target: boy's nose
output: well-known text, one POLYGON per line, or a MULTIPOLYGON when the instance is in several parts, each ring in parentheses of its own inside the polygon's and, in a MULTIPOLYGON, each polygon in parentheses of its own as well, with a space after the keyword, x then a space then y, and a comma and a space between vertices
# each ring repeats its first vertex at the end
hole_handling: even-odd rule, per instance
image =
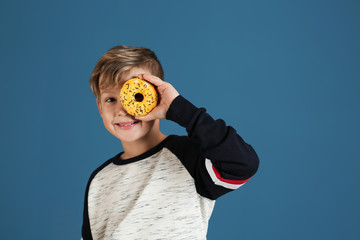
POLYGON ((117 115, 119 116, 123 116, 128 115, 128 114, 124 108, 123 107, 121 103, 119 103, 119 105, 117 109, 117 115))

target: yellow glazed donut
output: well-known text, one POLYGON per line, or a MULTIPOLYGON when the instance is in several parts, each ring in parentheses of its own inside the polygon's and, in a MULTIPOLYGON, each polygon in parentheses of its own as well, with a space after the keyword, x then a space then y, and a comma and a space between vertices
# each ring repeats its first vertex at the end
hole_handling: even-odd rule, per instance
POLYGON ((121 89, 120 94, 120 100, 124 108, 130 115, 137 116, 142 116, 146 115, 157 105, 158 99, 158 95, 154 86, 150 83, 144 80, 137 78, 133 78, 126 81, 121 89))

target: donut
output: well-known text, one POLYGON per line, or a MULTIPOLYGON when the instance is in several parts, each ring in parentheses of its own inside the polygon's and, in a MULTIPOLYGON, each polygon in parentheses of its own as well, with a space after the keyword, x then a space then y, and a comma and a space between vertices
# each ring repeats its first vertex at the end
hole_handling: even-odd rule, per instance
POLYGON ((126 81, 122 87, 120 91, 120 99, 121 103, 126 111, 131 115, 136 116, 143 116, 148 114, 157 105, 158 99, 158 95, 156 90, 154 86, 150 83, 144 80, 137 78, 133 78, 126 81))

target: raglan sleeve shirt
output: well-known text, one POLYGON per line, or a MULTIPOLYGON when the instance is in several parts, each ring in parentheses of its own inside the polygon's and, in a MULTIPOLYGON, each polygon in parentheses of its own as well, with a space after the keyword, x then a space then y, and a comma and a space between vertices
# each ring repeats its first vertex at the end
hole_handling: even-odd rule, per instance
POLYGON ((172 102, 166 114, 166 119, 171 120, 186 128, 188 135, 188 144, 179 144, 179 148, 173 148, 177 155, 179 155, 182 162, 194 179, 197 191, 200 195, 214 200, 226 193, 235 190, 244 184, 256 173, 259 163, 258 157, 252 146, 248 144, 239 136, 234 128, 228 125, 221 119, 215 120, 207 113, 205 108, 198 108, 181 95, 179 95, 172 102), (201 149, 194 155, 195 151, 190 150, 195 147, 201 149))
MULTIPOLYGON (((119 158, 120 154, 109 160, 92 173, 87 186, 84 207, 84 218, 82 230, 82 239, 107 239, 101 236, 122 236, 114 239, 135 239, 135 235, 140 236, 148 236, 147 239, 205 239, 207 225, 215 200, 221 196, 240 187, 254 175, 258 168, 259 160, 253 148, 240 137, 232 126, 227 126, 222 119, 215 120, 207 113, 205 108, 199 108, 180 95, 173 100, 166 114, 166 119, 173 121, 187 129, 188 136, 170 135, 157 146, 143 154, 132 159, 123 160, 119 158), (134 187, 134 180, 139 178, 143 178, 141 187, 134 187), (164 222, 159 216, 158 210, 164 212, 164 222), (117 181, 110 179, 120 179, 129 173, 129 178, 117 181), (135 196, 138 200, 133 203, 129 196, 135 196), (142 235, 144 231, 151 231, 152 235, 142 235), (139 201, 140 194, 144 202, 139 201), (144 194, 145 187, 147 192, 152 194, 144 194), (131 193, 138 191, 138 195, 131 193), (122 221, 123 218, 131 221, 122 221), (139 224, 138 219, 142 219, 139 224)), ((136 185, 141 181, 135 181, 136 185)), ((141 237, 136 239, 145 239, 141 237)))

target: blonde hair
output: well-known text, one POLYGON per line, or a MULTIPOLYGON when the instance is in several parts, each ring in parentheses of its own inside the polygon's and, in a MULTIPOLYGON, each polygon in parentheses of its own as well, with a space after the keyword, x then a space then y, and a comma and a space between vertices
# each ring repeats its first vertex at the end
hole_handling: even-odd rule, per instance
POLYGON ((164 74, 163 69, 157 57, 154 52, 149 49, 141 47, 121 46, 115 46, 107 51, 99 60, 96 65, 92 73, 89 81, 91 90, 98 99, 100 95, 100 89, 104 89, 110 86, 119 86, 120 81, 124 80, 124 76, 134 67, 140 67, 145 69, 149 71, 154 75, 160 78, 160 79, 164 79, 164 74))

